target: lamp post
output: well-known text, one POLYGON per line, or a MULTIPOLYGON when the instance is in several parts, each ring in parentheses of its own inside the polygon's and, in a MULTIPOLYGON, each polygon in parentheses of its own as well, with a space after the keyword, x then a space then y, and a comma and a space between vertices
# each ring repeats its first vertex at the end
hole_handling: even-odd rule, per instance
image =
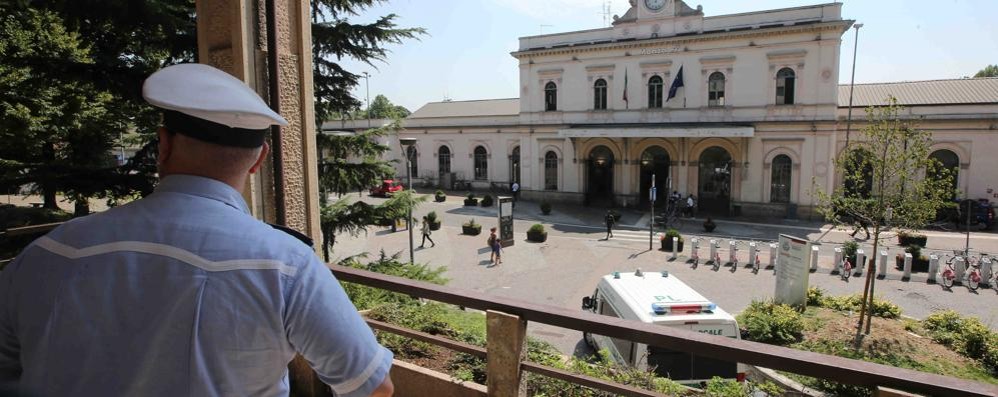
POLYGON ((865 26, 861 23, 857 23, 853 25, 855 31, 854 54, 852 68, 852 75, 851 79, 847 121, 846 142, 845 146, 848 148, 850 138, 853 103, 853 94, 855 78, 856 62, 856 58, 858 51, 858 41, 859 29, 865 26))
MULTIPOLYGON (((415 193, 412 187, 411 170, 411 158, 409 149, 416 143, 417 139, 415 138, 400 138, 399 139, 406 161, 406 165, 407 183, 408 189, 415 193)), ((407 219, 406 221, 409 237, 410 264, 414 264, 414 241, 412 225, 412 205, 411 201, 407 212, 407 219)))
POLYGON ((366 90, 366 104, 367 110, 365 111, 369 130, 371 127, 370 103, 369 90, 369 79, 370 75, 367 71, 363 72, 363 77, 365 78, 366 90))

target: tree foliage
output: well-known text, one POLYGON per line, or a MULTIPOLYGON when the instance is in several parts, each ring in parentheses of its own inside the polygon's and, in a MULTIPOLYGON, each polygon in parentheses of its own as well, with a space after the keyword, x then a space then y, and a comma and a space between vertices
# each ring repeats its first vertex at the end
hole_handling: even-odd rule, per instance
POLYGON ((363 190, 380 183, 381 180, 394 174, 395 170, 391 162, 383 159, 383 155, 390 149, 379 141, 390 135, 400 128, 400 120, 378 128, 371 129, 355 135, 317 134, 317 146, 323 152, 323 157, 319 167, 319 178, 322 189, 329 193, 341 195, 351 192, 363 190))
POLYGON ((428 196, 417 196, 413 190, 405 190, 396 193, 389 199, 379 205, 374 205, 361 201, 356 201, 348 197, 344 197, 322 207, 320 223, 323 235, 323 241, 322 246, 324 259, 328 261, 338 234, 348 233, 354 236, 367 232, 368 226, 406 218, 409 212, 420 204, 427 201, 428 196))
POLYGON ((983 69, 978 72, 974 75, 974 78, 998 77, 998 65, 988 65, 983 69))
POLYGON ((351 23, 348 18, 357 15, 364 10, 386 0, 311 0, 312 10, 312 24, 315 106, 315 116, 318 125, 338 114, 343 114, 360 107, 361 102, 351 95, 350 90, 357 85, 361 76, 344 69, 339 62, 346 57, 361 61, 373 66, 376 61, 385 61, 388 53, 386 45, 402 43, 405 39, 414 39, 426 32, 421 28, 399 28, 396 24, 397 14, 390 14, 379 18, 374 22, 366 24, 351 23))

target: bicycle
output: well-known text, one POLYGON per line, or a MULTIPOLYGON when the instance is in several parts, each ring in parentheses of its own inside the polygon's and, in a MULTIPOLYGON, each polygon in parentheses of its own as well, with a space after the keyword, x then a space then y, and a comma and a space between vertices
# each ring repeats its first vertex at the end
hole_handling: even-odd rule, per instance
POLYGON ((967 287, 972 291, 976 291, 979 287, 982 280, 980 272, 980 260, 973 257, 969 257, 968 267, 969 271, 966 276, 967 280, 967 287))
POLYGON ((940 275, 940 283, 944 288, 949 289, 953 286, 955 279, 955 270, 953 262, 958 255, 954 255, 945 262, 946 267, 940 275))

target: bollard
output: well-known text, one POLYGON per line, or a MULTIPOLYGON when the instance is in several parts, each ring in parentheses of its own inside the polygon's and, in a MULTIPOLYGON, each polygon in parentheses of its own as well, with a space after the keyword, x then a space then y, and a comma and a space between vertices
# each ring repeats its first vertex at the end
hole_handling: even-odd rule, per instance
POLYGON ((777 261, 778 255, 778 244, 776 243, 771 243, 770 246, 770 250, 769 267, 767 268, 774 269, 775 269, 777 261))
POLYGON ((955 277, 954 284, 958 284, 962 285, 962 282, 965 274, 965 270, 966 264, 964 258, 960 257, 956 257, 953 262, 954 267, 955 271, 955 277))
POLYGON ((736 253, 736 241, 734 240, 729 240, 729 262, 733 264, 733 265, 737 262, 736 253))
POLYGON ((861 249, 856 251, 856 262, 858 262, 854 264, 854 276, 862 276, 864 270, 866 266, 866 258, 865 251, 861 249))
POLYGON ((906 281, 910 280, 911 275, 912 263, 913 258, 911 253, 905 253, 904 258, 904 263, 902 281, 906 281))
POLYGON ((843 271, 842 267, 843 255, 841 246, 834 248, 834 253, 833 274, 839 274, 843 271))
POLYGON ((818 263, 819 247, 817 246, 812 246, 811 249, 812 250, 811 255, 811 260, 810 271, 812 272, 816 272, 818 268, 818 263))
POLYGON ((885 250, 881 250, 880 254, 878 266, 878 278, 885 278, 887 271, 887 263, 889 251, 885 250))
POLYGON ((992 275, 992 259, 988 256, 982 256, 980 263, 981 284, 983 284, 986 286, 991 287, 990 282, 992 275))
POLYGON ((930 255, 929 260, 927 283, 932 284, 936 283, 937 270, 938 272, 939 257, 936 255, 930 255))
POLYGON ((719 242, 715 239, 711 239, 710 242, 710 254, 709 261, 713 261, 717 256, 717 250, 719 246, 719 242))
POLYGON ((749 260, 748 260, 750 265, 755 266, 755 259, 757 255, 758 251, 757 243, 753 242, 752 242, 750 243, 749 244, 749 260))
POLYGON ((699 262, 699 245, 700 239, 698 238, 692 238, 691 241, 691 259, 696 262, 699 262))
POLYGON ((672 254, 671 259, 675 260, 677 257, 678 248, 679 242, 679 238, 677 237, 672 237, 672 254))

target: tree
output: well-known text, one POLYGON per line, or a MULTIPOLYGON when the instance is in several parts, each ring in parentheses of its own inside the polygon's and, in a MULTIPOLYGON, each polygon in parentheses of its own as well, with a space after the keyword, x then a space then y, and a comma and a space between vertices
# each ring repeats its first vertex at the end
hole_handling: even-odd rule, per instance
MULTIPOLYGON (((844 184, 830 193, 817 189, 820 213, 837 225, 846 220, 865 223, 873 227, 873 252, 877 253, 882 235, 889 226, 896 231, 913 230, 923 227, 934 219, 939 209, 951 205, 949 200, 952 196, 951 173, 937 161, 929 158, 932 141, 931 133, 917 129, 913 123, 900 117, 903 109, 894 97, 888 97, 886 106, 867 108, 868 125, 863 129, 862 137, 849 145, 835 161, 836 169, 843 174, 844 184)), ((857 335, 857 345, 860 341, 865 320, 866 324, 865 334, 869 334, 872 302, 875 283, 874 259, 870 259, 857 335)))
POLYGON ((402 106, 393 104, 388 98, 383 95, 377 95, 375 99, 372 102, 369 110, 371 118, 378 119, 399 119, 404 118, 411 114, 409 110, 402 106))
POLYGON ((974 78, 998 77, 998 65, 987 65, 984 69, 980 70, 977 74, 974 75, 974 78))
POLYGON ((332 119, 335 114, 343 114, 360 107, 361 102, 351 95, 350 90, 358 84, 360 75, 347 71, 337 62, 347 56, 373 66, 375 61, 385 61, 388 51, 385 45, 402 43, 404 39, 414 39, 426 32, 421 28, 398 28, 395 22, 396 14, 388 14, 369 24, 354 24, 349 22, 348 17, 358 15, 361 11, 386 0, 311 0, 315 104, 315 114, 317 125, 321 125, 323 121, 332 119))
POLYGON ((330 253, 335 243, 337 234, 346 233, 356 236, 366 231, 368 226, 381 223, 392 222, 396 219, 403 219, 408 217, 408 213, 422 203, 427 201, 428 196, 417 196, 413 190, 405 190, 397 193, 380 205, 373 205, 360 201, 352 201, 347 197, 343 197, 329 205, 325 205, 321 210, 321 227, 323 235, 322 247, 324 259, 328 262, 330 253))
POLYGON ((395 170, 390 161, 383 160, 383 156, 390 148, 378 142, 381 138, 392 133, 400 128, 400 121, 397 120, 391 124, 353 135, 317 134, 317 146, 324 155, 319 166, 319 180, 321 188, 327 193, 340 195, 369 188, 386 177, 394 174, 395 170))

